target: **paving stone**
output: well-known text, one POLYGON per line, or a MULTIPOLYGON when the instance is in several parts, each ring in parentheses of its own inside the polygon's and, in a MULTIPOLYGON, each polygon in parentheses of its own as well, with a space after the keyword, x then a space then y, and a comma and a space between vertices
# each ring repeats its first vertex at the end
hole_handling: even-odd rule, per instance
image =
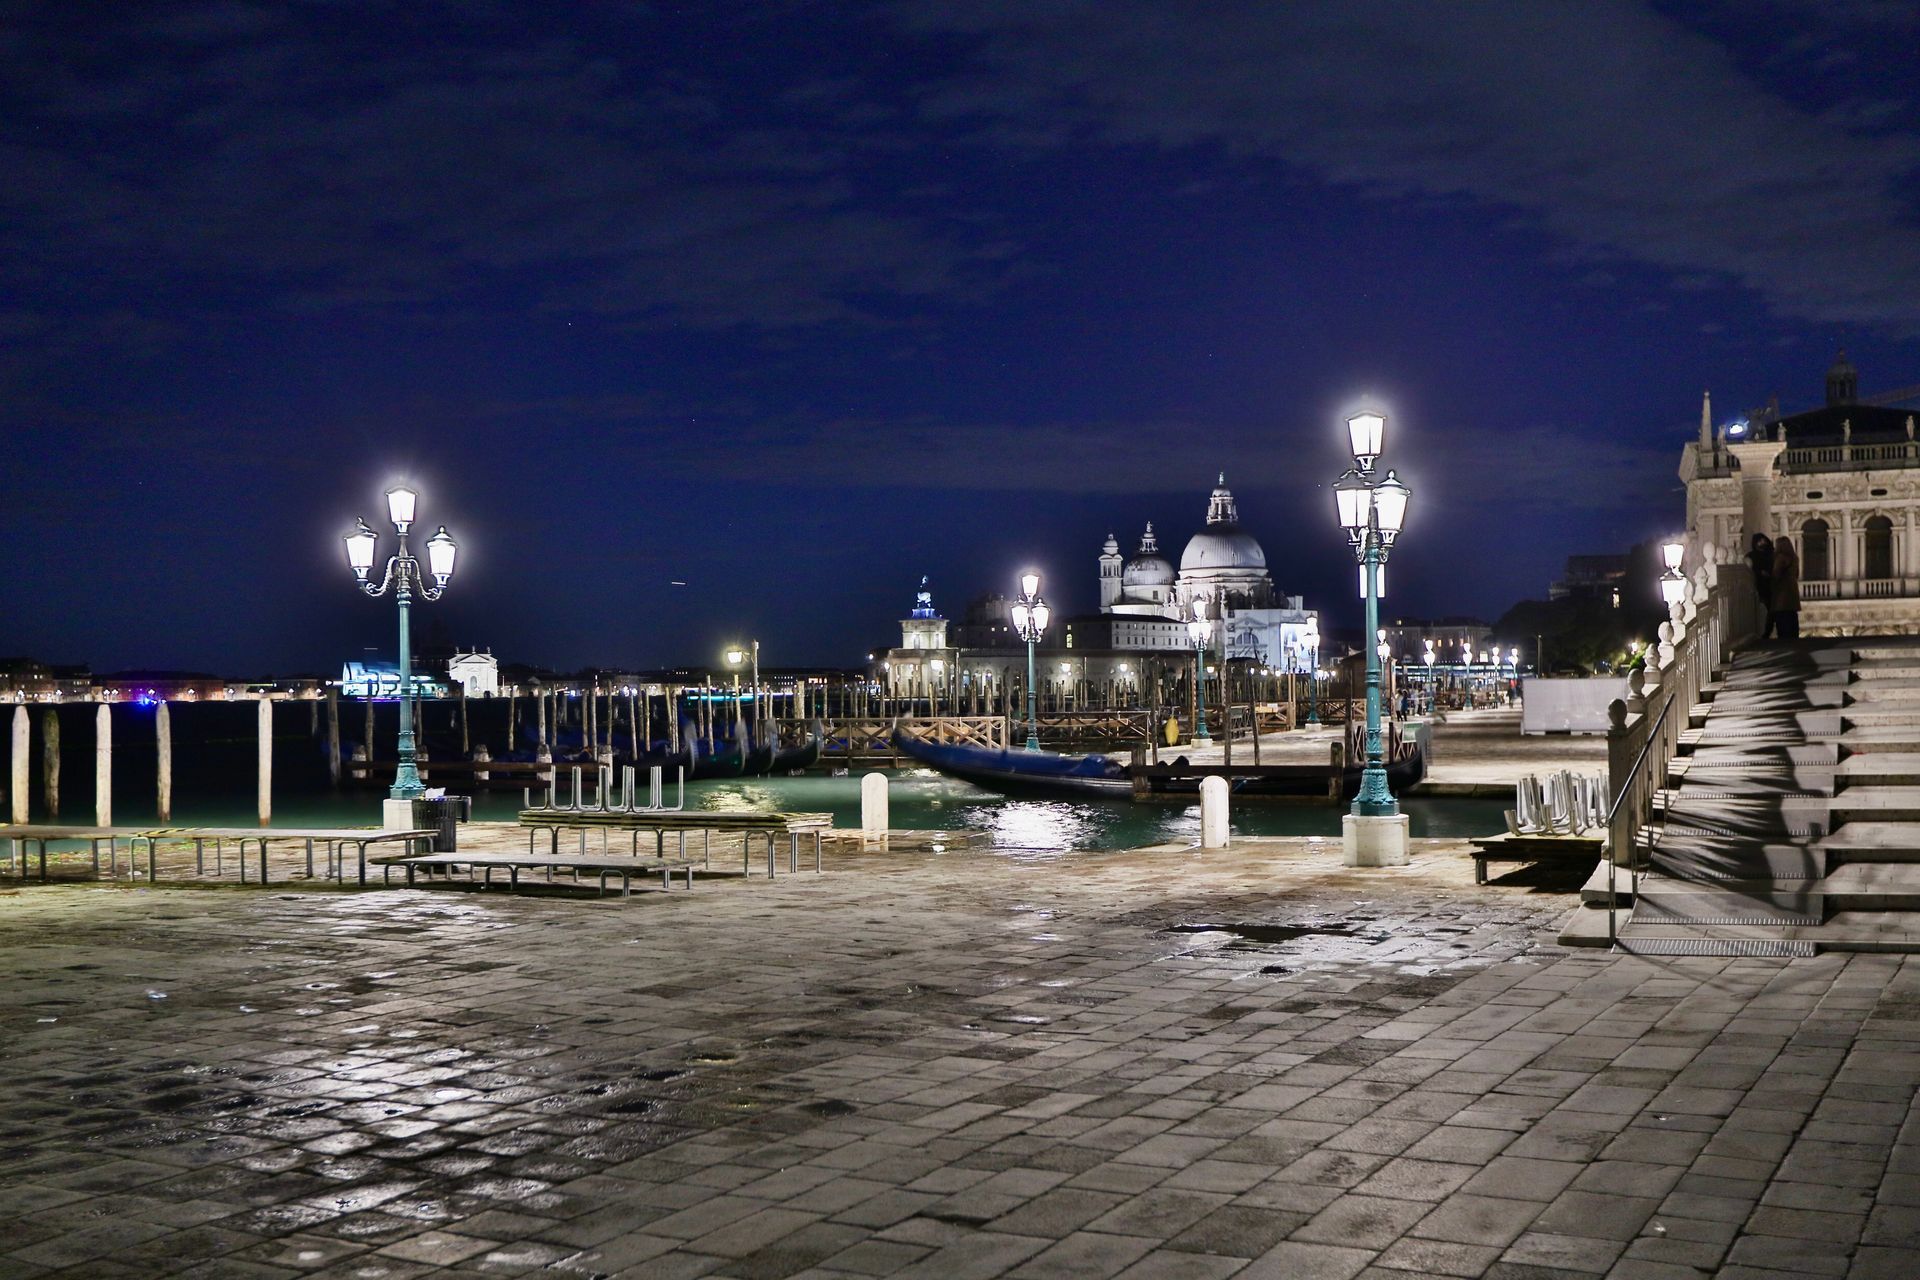
POLYGON ((589 1274, 676 1277, 1107 1275, 1212 1280, 1233 1276, 1530 1276, 1830 1273, 1837 1258, 1863 1276, 1920 1275, 1920 1138, 1920 968, 1901 958, 1825 956, 1806 961, 1574 954, 1548 944, 1565 899, 1472 882, 1459 846, 1429 845, 1392 875, 1342 868, 1330 842, 1274 841, 1165 874, 1169 853, 1095 854, 1019 866, 989 855, 851 854, 825 877, 716 882, 615 906, 493 893, 137 893, 35 885, 7 902, 20 927, 0 940, 0 1025, 9 1028, 9 1100, 0 1106, 0 1170, 16 1225, 0 1246, 0 1275, 201 1276, 589 1274), (1240 948, 1164 934, 1192 920, 1325 923, 1362 912, 1367 931, 1240 948))

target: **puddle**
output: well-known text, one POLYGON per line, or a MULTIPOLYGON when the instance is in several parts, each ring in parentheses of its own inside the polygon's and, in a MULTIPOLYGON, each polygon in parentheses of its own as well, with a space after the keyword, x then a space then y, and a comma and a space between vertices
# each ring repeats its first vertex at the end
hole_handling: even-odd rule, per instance
POLYGON ((1272 925, 1237 923, 1186 924, 1171 926, 1165 931, 1171 933, 1203 934, 1216 933, 1233 935, 1235 941, 1228 943, 1229 948, 1248 949, 1247 944, 1263 946, 1287 942, 1306 936, 1329 936, 1350 937, 1359 936, 1359 930, 1342 923, 1333 922, 1324 924, 1294 925, 1272 925))

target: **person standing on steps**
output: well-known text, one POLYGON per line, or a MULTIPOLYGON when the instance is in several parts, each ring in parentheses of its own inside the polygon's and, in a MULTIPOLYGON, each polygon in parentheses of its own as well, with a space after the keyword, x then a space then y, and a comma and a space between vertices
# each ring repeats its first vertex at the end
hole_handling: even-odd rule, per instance
POLYGON ((1772 637, 1776 633, 1777 619, 1772 600, 1774 576, 1774 543, 1765 533, 1755 532, 1751 538, 1751 547, 1745 558, 1751 567, 1754 585, 1764 616, 1763 628, 1759 638, 1763 641, 1772 637))
POLYGON ((1777 622, 1779 639, 1790 641, 1799 639, 1800 583, 1800 563, 1791 539, 1785 537, 1773 548, 1772 615, 1777 622))

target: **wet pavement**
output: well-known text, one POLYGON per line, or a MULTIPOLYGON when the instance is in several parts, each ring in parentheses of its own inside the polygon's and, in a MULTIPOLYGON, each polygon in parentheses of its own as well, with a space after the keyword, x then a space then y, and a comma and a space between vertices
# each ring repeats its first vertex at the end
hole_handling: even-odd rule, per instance
POLYGON ((1221 854, 1174 850, 1016 860, 979 852, 838 854, 825 875, 725 881, 627 901, 456 890, 345 892, 50 885, 0 891, 0 1007, 8 1082, 0 1106, 1 1277, 685 1276, 1180 1277, 1912 1276, 1920 1273, 1920 970, 1891 955, 1760 959, 1613 956, 1561 950, 1551 940, 1574 899, 1509 878, 1477 888, 1461 845, 1420 841, 1413 867, 1355 872, 1339 866, 1336 841, 1249 841, 1221 854))

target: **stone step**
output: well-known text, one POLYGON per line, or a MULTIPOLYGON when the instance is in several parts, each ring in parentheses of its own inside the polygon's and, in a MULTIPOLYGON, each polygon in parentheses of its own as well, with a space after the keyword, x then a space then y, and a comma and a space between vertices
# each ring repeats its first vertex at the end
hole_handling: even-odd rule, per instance
POLYGON ((1839 763, 1835 770, 1836 782, 1841 789, 1858 785, 1880 785, 1887 786, 1920 785, 1920 752, 1902 752, 1886 751, 1851 756, 1839 763))
POLYGON ((1675 758, 1674 767, 1681 770, 1710 769, 1833 767, 1839 763, 1841 756, 1838 741, 1829 740, 1820 742, 1778 745, 1748 748, 1703 746, 1687 756, 1675 758))
POLYGON ((1705 710, 1717 714, 1766 715, 1817 709, 1836 709, 1845 705, 1849 697, 1857 687, 1833 683, 1824 685, 1770 686, 1740 691, 1725 691, 1713 702, 1696 704, 1695 710, 1705 710))
POLYGON ((1888 911, 1839 911, 1819 924, 1751 925, 1692 925, 1644 920, 1638 911, 1619 932, 1619 949, 1640 954, 1769 955, 1809 955, 1817 951, 1920 952, 1920 912, 1888 911))
POLYGON ((1862 862, 1837 865, 1816 885, 1829 913, 1868 911, 1920 912, 1920 863, 1876 863, 1862 862))
POLYGON ((1852 728, 1830 739, 1837 744, 1844 757, 1884 752, 1909 753, 1920 752, 1920 725, 1908 726, 1872 726, 1852 728))
POLYGON ((1710 882, 1729 880, 1815 880, 1823 877, 1839 855, 1817 842, 1778 840, 1756 842, 1742 837, 1654 826, 1643 831, 1637 849, 1648 866, 1660 873, 1677 879, 1710 882))
MULTIPOLYGON (((1653 819, 1669 830, 1709 833, 1759 842, 1790 842, 1817 838, 1832 830, 1835 823, 1830 807, 1838 798, 1819 795, 1753 795, 1687 785, 1678 791, 1657 791, 1653 797, 1653 819)), ((1890 820, 1904 820, 1904 809, 1888 815, 1890 820)))
POLYGON ((1708 792, 1743 796, 1832 795, 1836 790, 1839 771, 1836 765, 1804 766, 1751 765, 1745 766, 1722 765, 1702 767, 1683 761, 1692 767, 1669 771, 1670 790, 1708 792))
POLYGON ((1842 712, 1843 732, 1857 729, 1882 728, 1896 729, 1909 727, 1920 731, 1920 706, 1901 706, 1889 703, 1869 702, 1846 707, 1842 712))
POLYGON ((1825 852, 1833 859, 1851 862, 1863 861, 1920 862, 1920 823, 1885 820, 1857 820, 1843 824, 1814 842, 1815 847, 1825 852))
MULTIPOLYGON (((1848 685, 1841 691, 1849 702, 1907 702, 1920 701, 1920 676, 1902 676, 1895 678, 1872 678, 1858 680, 1848 685)), ((1821 697, 1829 696, 1830 690, 1822 686, 1818 691, 1821 697)))
POLYGON ((1824 880, 1803 881, 1788 885, 1765 881, 1724 881, 1708 884, 1678 880, 1659 874, 1641 875, 1635 890, 1635 915, 1643 924, 1664 923, 1699 924, 1817 924, 1823 917, 1822 895, 1818 887, 1824 880))

